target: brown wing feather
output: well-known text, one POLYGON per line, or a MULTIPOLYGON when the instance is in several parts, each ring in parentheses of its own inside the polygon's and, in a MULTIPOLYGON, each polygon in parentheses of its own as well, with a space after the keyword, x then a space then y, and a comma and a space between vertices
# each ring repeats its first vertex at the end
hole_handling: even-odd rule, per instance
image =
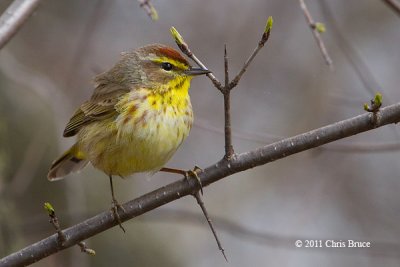
POLYGON ((72 117, 64 130, 64 136, 67 137, 77 134, 82 127, 96 121, 98 121, 118 114, 115 107, 121 96, 136 88, 141 83, 141 72, 137 70, 138 66, 136 63, 138 60, 136 52, 123 54, 120 60, 110 70, 99 75, 95 79, 96 87, 90 100, 82 104, 72 117))
POLYGON ((76 135, 82 127, 96 121, 115 116, 119 113, 115 110, 115 106, 119 100, 120 97, 130 90, 126 90, 120 89, 112 92, 108 92, 102 95, 96 95, 96 97, 82 104, 72 117, 68 123, 64 131, 63 136, 68 137, 76 135))

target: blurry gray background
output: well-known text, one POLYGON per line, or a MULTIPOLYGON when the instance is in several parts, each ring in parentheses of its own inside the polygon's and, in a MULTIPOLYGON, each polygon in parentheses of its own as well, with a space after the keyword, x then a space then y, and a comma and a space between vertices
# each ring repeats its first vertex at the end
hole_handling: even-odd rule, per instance
MULTIPOLYGON (((232 125, 236 152, 244 152, 269 143, 278 138, 290 136, 363 113, 362 104, 373 97, 373 91, 382 91, 384 106, 400 101, 400 52, 400 18, 381 1, 324 1, 306 0, 314 19, 325 23, 327 28, 323 38, 335 65, 335 72, 326 66, 297 1, 240 1, 236 0, 206 1, 184 0, 152 1, 161 18, 154 23, 135 0, 61 1, 44 0, 22 29, 0 53, 0 258, 54 233, 42 205, 46 200, 53 204, 64 228, 110 208, 109 184, 106 175, 90 167, 64 180, 50 183, 45 176, 53 159, 75 142, 61 137, 64 127, 76 107, 91 95, 93 88, 91 81, 94 75, 111 67, 122 52, 152 43, 161 43, 176 47, 168 31, 171 26, 176 27, 199 58, 219 77, 223 77, 223 45, 227 43, 232 77, 257 45, 268 16, 273 16, 274 24, 270 39, 232 94, 232 125)), ((125 223, 126 235, 117 227, 96 236, 87 241, 88 246, 98 252, 94 258, 84 254, 74 247, 40 261, 32 266, 311 266, 398 266, 400 259, 400 194, 399 159, 397 151, 372 151, 361 153, 351 146, 358 145, 364 147, 399 142, 399 128, 388 126, 274 162, 265 166, 234 175, 205 188, 204 199, 227 253, 229 264, 225 262, 194 199, 186 197, 125 223), (317 249, 295 248, 295 239, 370 240, 372 249, 317 249)), ((190 135, 167 166, 189 170, 195 165, 206 167, 223 157, 223 98, 206 77, 194 79, 190 91, 195 114, 195 123, 190 135)), ((181 178, 173 175, 157 174, 150 178, 141 174, 125 180, 115 179, 116 194, 121 203, 181 178)), ((0 11, 4 10, 12 1, 1 0, 0 11)))

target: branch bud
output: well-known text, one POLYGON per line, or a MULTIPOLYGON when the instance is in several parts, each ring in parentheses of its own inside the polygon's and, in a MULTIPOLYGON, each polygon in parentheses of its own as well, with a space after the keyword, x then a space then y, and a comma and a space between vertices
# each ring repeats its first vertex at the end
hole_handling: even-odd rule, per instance
POLYGON ((159 18, 157 10, 154 8, 155 7, 151 5, 150 8, 150 14, 151 18, 153 21, 157 21, 159 18))
POLYGON ((320 33, 324 33, 326 30, 326 28, 324 24, 319 22, 318 22, 316 23, 315 24, 315 29, 320 33))
POLYGON ((269 16, 267 20, 263 35, 259 43, 259 46, 264 46, 264 45, 269 38, 273 23, 273 19, 272 16, 269 16))
POLYGON ((84 252, 92 256, 95 256, 96 254, 95 250, 88 248, 86 248, 86 250, 84 252))
POLYGON ((270 31, 271 31, 273 24, 273 20, 272 16, 269 16, 267 20, 266 25, 264 32, 266 33, 270 31))
POLYGON ((175 27, 171 27, 170 30, 171 34, 175 41, 178 46, 182 51, 183 52, 188 55, 192 53, 190 51, 188 47, 188 46, 181 35, 179 33, 176 29, 175 27))
POLYGON ((376 92, 374 99, 369 102, 371 102, 371 106, 369 106, 366 102, 363 107, 365 111, 372 112, 376 113, 375 112, 379 111, 379 109, 382 105, 382 94, 378 92, 377 94, 376 92))
POLYGON ((53 207, 49 202, 45 202, 44 204, 44 208, 48 213, 48 214, 50 217, 54 217, 55 213, 55 211, 53 207))
POLYGON ((379 93, 376 93, 374 100, 374 104, 380 107, 382 104, 382 94, 378 92, 379 93))

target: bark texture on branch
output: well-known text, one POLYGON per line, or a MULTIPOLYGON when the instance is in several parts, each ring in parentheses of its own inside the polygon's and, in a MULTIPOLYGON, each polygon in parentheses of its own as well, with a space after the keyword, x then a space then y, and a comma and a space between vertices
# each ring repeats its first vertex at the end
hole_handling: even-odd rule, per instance
MULTIPOLYGON (((232 174, 239 172, 274 161, 281 158, 313 148, 347 137, 392 123, 398 123, 400 120, 400 102, 393 105, 383 108, 377 113, 368 113, 328 125, 324 127, 270 144, 252 151, 239 154, 234 154, 230 160, 223 159, 215 164, 207 168, 198 175, 203 185, 206 186, 232 174)), ((77 244, 81 241, 106 230, 118 224, 114 219, 111 212, 107 211, 90 218, 63 231, 66 237, 64 245, 59 244, 57 233, 6 257, 0 260, 0 267, 11 266, 26 266, 56 252, 77 244)), ((167 185, 126 203, 122 205, 127 212, 120 217, 123 222, 170 202, 190 194, 193 194, 199 190, 197 181, 184 179, 167 185)))

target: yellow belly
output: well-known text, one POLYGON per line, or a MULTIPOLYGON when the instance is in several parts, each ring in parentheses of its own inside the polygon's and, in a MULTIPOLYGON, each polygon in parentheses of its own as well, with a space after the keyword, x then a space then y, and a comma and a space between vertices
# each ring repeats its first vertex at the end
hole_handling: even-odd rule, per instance
POLYGON ((129 93, 118 103, 117 108, 119 115, 115 118, 111 118, 104 121, 92 123, 80 131, 78 141, 80 149, 88 160, 97 168, 110 175, 127 176, 137 172, 143 172, 156 171, 163 167, 176 151, 183 141, 188 136, 193 120, 192 110, 189 95, 171 95, 177 103, 168 103, 169 95, 149 95, 146 90, 129 93))

